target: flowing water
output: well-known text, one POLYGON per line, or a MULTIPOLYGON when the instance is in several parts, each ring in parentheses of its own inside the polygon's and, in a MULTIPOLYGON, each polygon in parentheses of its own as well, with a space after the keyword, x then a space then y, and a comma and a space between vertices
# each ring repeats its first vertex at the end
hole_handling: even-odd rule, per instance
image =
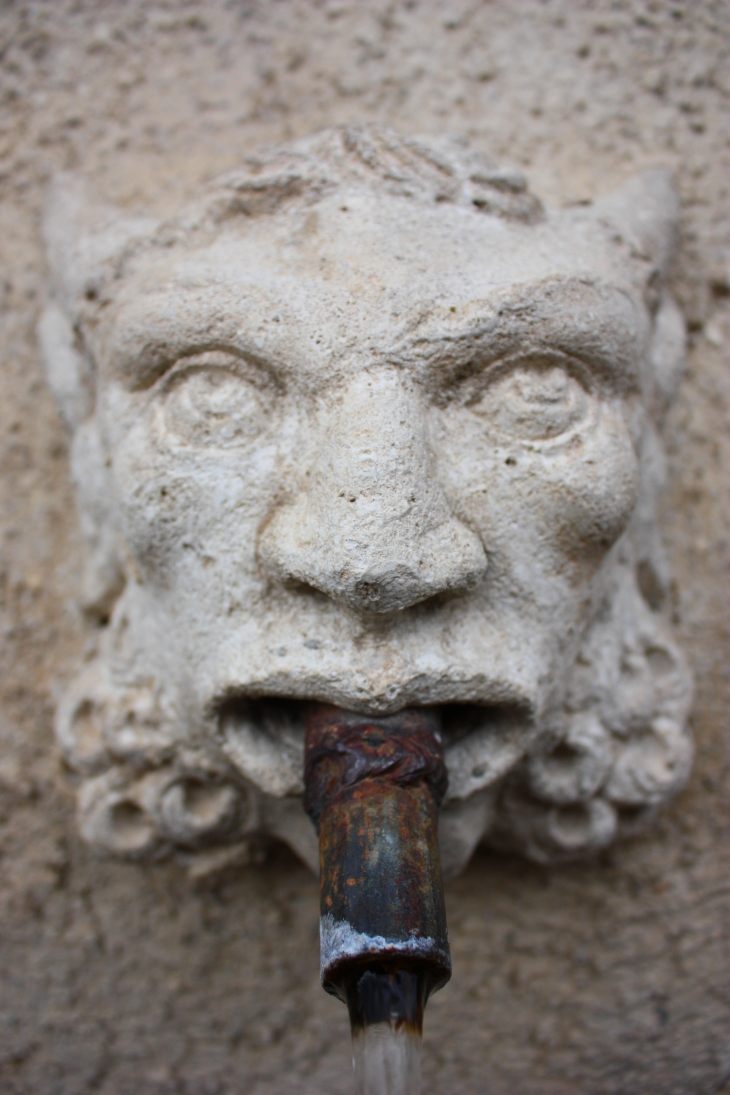
POLYGON ((428 977, 417 969, 366 970, 349 982, 345 992, 351 1021, 355 1086, 356 1095, 420 1095, 422 1029, 423 1011, 428 993, 428 977))
POLYGON ((353 1063, 356 1095, 421 1095, 421 1033, 412 1028, 403 1026, 398 1029, 389 1022, 381 1022, 361 1028, 353 1033, 353 1063))

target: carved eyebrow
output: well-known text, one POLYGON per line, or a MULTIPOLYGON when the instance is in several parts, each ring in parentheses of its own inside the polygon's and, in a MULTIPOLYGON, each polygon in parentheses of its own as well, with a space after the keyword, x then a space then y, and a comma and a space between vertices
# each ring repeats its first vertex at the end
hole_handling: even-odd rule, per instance
POLYGON ((253 341, 241 335, 239 310, 246 296, 239 291, 234 309, 226 299, 221 300, 221 285, 209 284, 198 288, 188 289, 178 286, 145 292, 135 285, 135 296, 122 302, 111 328, 104 350, 105 365, 130 389, 143 390, 150 387, 181 358, 215 350, 228 352, 244 361, 266 364, 253 341))
POLYGON ((624 393, 635 390, 638 384, 640 362, 647 345, 648 319, 631 295, 623 288, 610 284, 578 279, 552 279, 505 293, 499 301, 475 302, 468 307, 467 323, 445 331, 443 321, 431 332, 425 331, 409 345, 420 354, 429 382, 437 387, 482 369, 500 358, 541 349, 556 350, 583 362, 611 389, 624 393))
MULTIPOLYGON (((643 309, 625 288, 595 280, 555 277, 535 283, 513 285, 463 306, 452 315, 427 318, 424 323, 404 327, 376 351, 395 364, 417 372, 434 394, 470 375, 475 375, 497 359, 528 351, 552 348, 582 361, 609 390, 627 394, 637 388, 639 364, 646 344, 649 323, 643 309)), ((213 279, 195 284, 131 285, 126 299, 121 298, 104 353, 105 363, 128 388, 142 390, 151 387, 179 358, 213 350, 226 351, 268 371, 270 367, 263 349, 241 326, 242 315, 278 314, 280 299, 262 287, 251 283, 232 286, 213 279)), ((294 365, 296 339, 288 342, 285 357, 290 367, 294 365)))

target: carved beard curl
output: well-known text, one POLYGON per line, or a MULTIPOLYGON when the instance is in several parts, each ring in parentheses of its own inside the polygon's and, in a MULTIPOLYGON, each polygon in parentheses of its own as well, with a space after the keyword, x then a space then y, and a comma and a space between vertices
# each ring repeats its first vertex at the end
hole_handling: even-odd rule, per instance
POLYGON ((655 813, 657 809, 683 786, 689 776, 693 755, 692 739, 686 723, 692 698, 691 675, 664 619, 649 608, 639 591, 635 565, 628 559, 619 559, 612 592, 588 631, 572 669, 561 723, 538 737, 535 747, 508 775, 499 792, 493 825, 485 835, 486 843, 498 849, 517 852, 544 864, 564 861, 597 852, 618 837, 635 834, 655 813))
MULTIPOLYGON (((691 701, 691 676, 663 617, 650 608, 639 589, 637 554, 630 533, 617 544, 606 587, 569 676, 563 707, 530 733, 531 749, 492 784, 465 799, 452 799, 442 810, 441 835, 445 874, 454 875, 464 866, 480 839, 497 850, 517 852, 545 865, 596 853, 618 837, 635 833, 686 782, 694 748, 686 723, 691 701)), ((77 795, 82 834, 97 850, 130 859, 152 861, 176 854, 196 875, 230 862, 259 860, 270 838, 284 839, 311 866, 316 846, 308 838, 308 823, 295 796, 278 799, 261 792, 227 762, 212 735, 181 740, 180 708, 156 679, 141 674, 125 657, 128 624, 123 595, 98 652, 68 689, 58 709, 57 734, 64 758, 78 779, 77 795)))

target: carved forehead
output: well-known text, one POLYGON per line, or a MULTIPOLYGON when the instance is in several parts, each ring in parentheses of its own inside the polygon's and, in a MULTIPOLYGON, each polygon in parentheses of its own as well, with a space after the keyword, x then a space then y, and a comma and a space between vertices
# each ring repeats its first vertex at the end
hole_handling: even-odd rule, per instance
POLYGON ((235 268, 235 276, 254 281, 289 275, 317 282, 336 282, 343 290, 360 293, 414 284, 420 293, 437 291, 443 282, 451 292, 476 285, 491 288, 554 276, 586 276, 633 286, 637 278, 636 266, 617 247, 601 222, 581 211, 553 212, 534 221, 482 211, 471 203, 413 200, 412 196, 391 193, 384 185, 359 185, 348 179, 321 194, 271 210, 267 215, 230 214, 208 217, 216 203, 190 215, 189 231, 180 227, 188 218, 164 226, 125 268, 126 279, 154 268, 157 277, 174 272, 182 279, 225 277, 225 267, 235 268))
POLYGON ((324 197, 311 207, 296 206, 270 217, 226 222, 200 246, 175 246, 165 256, 154 250, 129 271, 108 317, 105 359, 134 383, 146 383, 170 357, 206 345, 223 344, 254 355, 260 351, 315 371, 335 357, 392 357, 437 363, 479 351, 492 356, 515 349, 517 342, 545 343, 588 356, 610 371, 630 373, 642 348, 647 326, 635 289, 599 228, 585 220, 558 217, 530 226, 435 203, 429 209, 396 196, 349 189, 324 197))

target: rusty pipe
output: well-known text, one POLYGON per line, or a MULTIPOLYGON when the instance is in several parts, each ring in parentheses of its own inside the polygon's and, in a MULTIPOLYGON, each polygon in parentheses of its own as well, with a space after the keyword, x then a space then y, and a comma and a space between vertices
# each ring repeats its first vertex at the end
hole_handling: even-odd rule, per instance
POLYGON ((410 708, 390 717, 372 718, 323 704, 310 704, 305 715, 305 809, 318 829, 320 856, 320 939, 321 979, 324 988, 348 1006, 353 1033, 376 1023, 389 1023, 397 1030, 404 1027, 420 1035, 424 1008, 430 994, 448 982, 451 970, 437 832, 438 809, 448 785, 437 710, 410 708))

